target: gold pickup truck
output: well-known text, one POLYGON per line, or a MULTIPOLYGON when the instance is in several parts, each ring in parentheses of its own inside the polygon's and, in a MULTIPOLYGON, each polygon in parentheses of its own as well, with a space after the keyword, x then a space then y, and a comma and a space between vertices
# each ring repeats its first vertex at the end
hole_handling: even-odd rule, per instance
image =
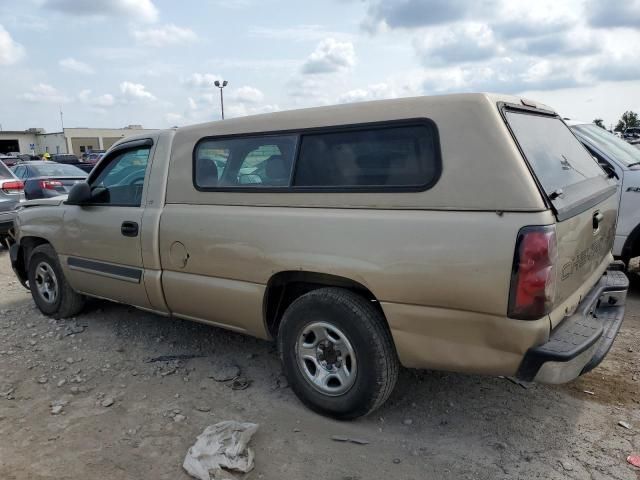
POLYGON ((161 131, 123 140, 109 150, 84 183, 76 184, 67 197, 27 202, 17 215, 11 260, 18 278, 29 288, 40 311, 61 318, 79 314, 87 297, 105 298, 167 316, 197 321, 277 341, 285 373, 297 396, 312 409, 338 418, 352 418, 369 413, 386 401, 396 382, 399 366, 514 376, 526 381, 565 383, 597 366, 611 347, 623 319, 628 280, 611 258, 617 206, 616 186, 551 108, 519 97, 480 94, 390 100, 274 113, 161 131))

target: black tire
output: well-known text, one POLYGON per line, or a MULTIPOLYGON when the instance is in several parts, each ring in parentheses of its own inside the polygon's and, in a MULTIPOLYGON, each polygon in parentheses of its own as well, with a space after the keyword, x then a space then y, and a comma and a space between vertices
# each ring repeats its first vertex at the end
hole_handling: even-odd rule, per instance
POLYGON ((316 412, 342 420, 352 419, 366 415, 381 406, 391 394, 397 380, 399 363, 391 335, 381 312, 367 299, 353 292, 338 288, 323 288, 314 290, 299 297, 285 311, 279 330, 278 345, 284 371, 292 389, 303 403, 316 412), (297 346, 306 328, 319 322, 326 323, 338 328, 344 334, 354 350, 357 361, 357 368, 352 386, 345 392, 338 395, 325 394, 314 387, 298 361, 297 346))
POLYGON ((34 301, 42 313, 57 319, 70 317, 76 315, 81 312, 87 299, 73 290, 66 280, 64 276, 58 260, 58 256, 52 246, 48 244, 43 244, 33 249, 29 256, 28 267, 28 277, 30 289, 34 301), (55 279, 57 283, 57 294, 51 297, 49 301, 40 291, 37 287, 37 270, 40 266, 45 266, 51 269, 55 275, 55 279))

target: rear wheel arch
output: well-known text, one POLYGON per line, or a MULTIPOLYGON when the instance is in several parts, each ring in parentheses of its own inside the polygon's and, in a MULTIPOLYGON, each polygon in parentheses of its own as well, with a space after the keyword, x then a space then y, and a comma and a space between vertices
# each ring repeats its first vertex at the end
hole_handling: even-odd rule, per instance
POLYGON ((376 304, 354 291, 338 287, 322 287, 306 293, 295 300, 285 312, 277 339, 278 349, 283 366, 283 371, 292 389, 299 399, 314 411, 339 419, 348 420, 370 413, 383 404, 390 395, 398 377, 399 363, 392 336, 383 314, 376 304))
POLYGON ((297 298, 311 291, 322 288, 331 287, 342 288, 353 292, 372 302, 386 320, 384 313, 376 297, 371 290, 361 283, 347 277, 311 271, 283 271, 275 274, 270 278, 265 291, 263 303, 263 315, 267 332, 272 338, 276 338, 284 312, 297 298))

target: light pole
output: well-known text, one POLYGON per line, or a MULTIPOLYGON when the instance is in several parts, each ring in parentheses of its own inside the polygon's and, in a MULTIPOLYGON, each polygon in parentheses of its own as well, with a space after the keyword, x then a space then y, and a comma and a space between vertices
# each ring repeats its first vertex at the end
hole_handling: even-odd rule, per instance
POLYGON ((220 89, 221 114, 223 121, 224 119, 224 113, 223 94, 223 88, 227 86, 228 82, 225 80, 222 81, 222 84, 220 81, 216 80, 213 84, 220 89))

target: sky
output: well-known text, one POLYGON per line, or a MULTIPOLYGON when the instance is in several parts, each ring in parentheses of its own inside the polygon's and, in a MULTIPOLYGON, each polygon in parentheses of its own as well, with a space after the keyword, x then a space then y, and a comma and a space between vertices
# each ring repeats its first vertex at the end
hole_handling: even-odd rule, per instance
POLYGON ((289 0, 0 0, 0 123, 5 131, 39 127, 59 132, 62 107, 65 127, 120 127, 136 123, 148 128, 163 128, 220 119, 219 91, 212 83, 221 78, 230 82, 224 90, 226 117, 241 116, 296 108, 388 98, 480 91, 522 95, 550 105, 564 116, 590 121, 601 117, 609 127, 627 110, 640 110, 640 0, 320 0, 304 2, 289 0))

